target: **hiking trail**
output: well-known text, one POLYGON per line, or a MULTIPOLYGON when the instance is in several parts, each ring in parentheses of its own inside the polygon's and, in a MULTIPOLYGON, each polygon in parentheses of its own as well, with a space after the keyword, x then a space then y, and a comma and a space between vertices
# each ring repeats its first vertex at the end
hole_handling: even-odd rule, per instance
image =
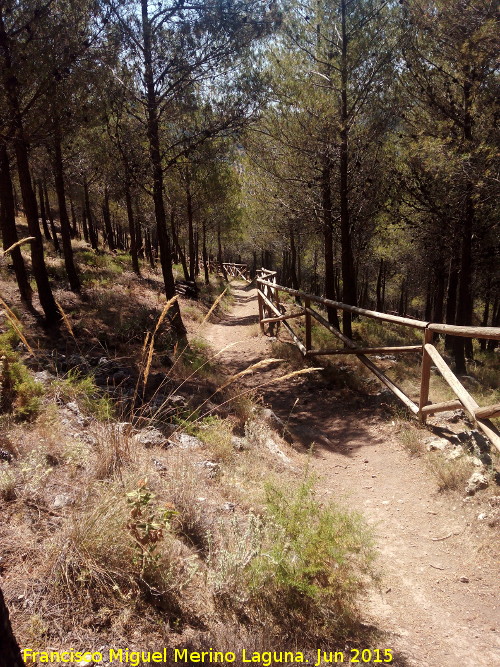
MULTIPOLYGON (((386 635, 382 649, 390 648, 403 654, 404 658, 395 664, 423 667, 467 667, 500 665, 500 600, 498 594, 498 568, 484 543, 498 539, 497 529, 478 530, 477 508, 454 495, 438 492, 437 484, 422 458, 411 457, 398 440, 395 424, 369 397, 353 394, 346 400, 337 387, 330 388, 307 374, 260 388, 265 402, 289 427, 296 441, 297 457, 305 462, 307 450, 316 443, 310 466, 319 479, 319 492, 325 500, 330 499, 362 513, 375 534, 378 556, 376 567, 382 577, 363 602, 364 622, 375 626, 386 635)), ((272 357, 271 340, 259 334, 256 289, 233 282, 234 308, 221 321, 204 325, 203 336, 217 352, 223 350, 217 358, 228 373, 236 373, 263 359, 272 357)), ((245 379, 246 386, 257 386, 286 371, 263 369, 245 379)))

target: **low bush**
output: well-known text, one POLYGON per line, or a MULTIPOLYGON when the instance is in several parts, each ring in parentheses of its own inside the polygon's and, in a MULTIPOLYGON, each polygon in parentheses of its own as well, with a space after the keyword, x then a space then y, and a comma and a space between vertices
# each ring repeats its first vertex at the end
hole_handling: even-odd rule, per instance
POLYGON ((215 551, 213 568, 217 575, 214 592, 225 605, 236 606, 237 613, 254 616, 280 626, 289 638, 313 639, 345 637, 358 621, 357 596, 362 589, 373 558, 371 537, 358 516, 331 505, 323 506, 315 499, 312 480, 308 479, 292 491, 272 485, 266 487, 265 510, 261 516, 252 514, 247 517, 245 526, 232 525, 234 544, 229 536, 215 551))

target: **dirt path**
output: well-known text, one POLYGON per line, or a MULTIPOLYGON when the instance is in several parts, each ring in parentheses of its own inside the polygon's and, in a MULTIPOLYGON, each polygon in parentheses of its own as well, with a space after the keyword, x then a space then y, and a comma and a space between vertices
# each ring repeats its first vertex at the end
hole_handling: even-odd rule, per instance
MULTIPOLYGON (((473 509, 459 498, 438 493, 436 484, 422 459, 410 457, 398 441, 394 427, 369 400, 361 396, 343 400, 337 388, 330 388, 303 376, 263 391, 265 400, 280 417, 288 422, 294 435, 306 447, 316 443, 313 465, 320 478, 320 488, 325 498, 342 499, 351 508, 361 511, 375 531, 382 581, 365 602, 366 621, 388 633, 384 647, 401 651, 410 666, 447 667, 491 666, 500 664, 500 599, 498 593, 498 569, 486 550, 482 550, 475 526, 477 519, 473 509)), ((229 372, 236 372, 272 354, 269 339, 257 335, 256 290, 239 287, 235 290, 236 302, 231 314, 220 323, 207 325, 204 335, 217 352, 230 345, 219 357, 229 372)), ((499 537, 493 527, 487 535, 489 541, 499 537)), ((253 383, 266 381, 266 373, 260 373, 253 383)))

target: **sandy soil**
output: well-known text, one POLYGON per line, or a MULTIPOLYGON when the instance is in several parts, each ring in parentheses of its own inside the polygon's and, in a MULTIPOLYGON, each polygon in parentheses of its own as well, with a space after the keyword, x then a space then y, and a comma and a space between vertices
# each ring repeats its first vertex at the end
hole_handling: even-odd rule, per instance
MULTIPOLYGON (((289 426, 302 451, 316 443, 311 464, 320 479, 320 492, 327 498, 341 500, 351 508, 360 511, 374 530, 379 554, 378 566, 382 578, 365 601, 365 621, 386 633, 383 648, 393 648, 404 655, 401 664, 423 667, 491 666, 500 664, 500 608, 498 566, 485 544, 499 539, 496 527, 478 533, 477 510, 458 496, 438 493, 436 483, 422 459, 411 457, 397 440, 397 428, 369 398, 353 395, 348 398, 316 380, 304 376, 262 388, 263 399, 289 426)), ((229 372, 237 372, 253 363, 272 355, 269 338, 258 336, 256 290, 241 285, 235 288, 236 303, 231 313, 218 323, 206 325, 203 334, 216 351, 224 350, 219 358, 229 372)), ((271 370, 252 377, 247 383, 255 386, 276 376, 277 370, 271 370)))

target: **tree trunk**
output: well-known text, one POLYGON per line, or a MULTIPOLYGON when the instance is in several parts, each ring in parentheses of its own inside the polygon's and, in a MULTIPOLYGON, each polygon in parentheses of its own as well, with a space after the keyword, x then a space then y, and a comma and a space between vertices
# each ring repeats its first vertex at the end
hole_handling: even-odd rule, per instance
POLYGON ((0 667, 25 667, 18 644, 13 633, 10 621, 8 610, 6 606, 2 591, 0 588, 0 667))
POLYGON ((221 236, 221 228, 220 219, 217 222, 217 233, 218 255, 218 263, 221 271, 226 281, 228 280, 228 276, 223 260, 223 254, 221 236))
POLYGON ((51 243, 52 239, 48 226, 47 222, 47 218, 45 206, 45 200, 43 186, 42 181, 40 178, 37 183, 38 187, 38 191, 40 208, 40 215, 45 239, 51 243))
POLYGON ((376 306, 375 310, 378 312, 383 312, 384 304, 382 296, 382 290, 383 276, 385 272, 385 264, 383 259, 381 259, 380 262, 376 286, 376 306))
POLYGON ((191 186, 191 175, 188 165, 185 170, 186 196, 186 207, 188 226, 188 245, 189 267, 189 280, 194 281, 195 279, 195 259, 196 253, 195 248, 194 229, 193 212, 191 186))
MULTIPOLYGON (((325 276, 325 296, 327 299, 336 300, 334 261, 333 234, 332 204, 331 199, 331 166, 328 158, 326 156, 322 171, 321 187, 322 193, 322 205, 324 244, 325 276)), ((340 329, 340 325, 336 309, 329 307, 327 310, 329 323, 340 329)))
POLYGON ((110 250, 114 251, 116 249, 116 245, 111 221, 109 203, 109 193, 107 185, 105 187, 104 199, 102 207, 104 226, 107 244, 110 250))
MULTIPOLYGON (((456 320, 456 324, 464 326, 472 324, 473 303, 472 290, 473 265, 472 260, 472 243, 475 213, 474 198, 474 183, 467 177, 465 187, 465 196, 464 217, 462 226, 460 274, 456 320)), ((463 133, 466 144, 472 152, 473 147, 471 103, 471 94, 472 84, 468 77, 464 84, 463 92, 464 104, 464 128, 463 133)), ((467 348, 468 357, 472 357, 472 340, 459 337, 454 341, 454 352, 457 373, 466 373, 465 354, 467 348)))
POLYGON ((172 236, 183 270, 184 278, 186 281, 190 280, 189 270, 187 265, 186 256, 180 244, 175 223, 175 207, 172 207, 170 215, 171 226, 172 236))
POLYGON ((71 238, 73 239, 77 237, 78 236, 79 238, 79 233, 78 229, 77 218, 74 203, 70 193, 70 201, 71 223, 71 238))
POLYGON ((52 210, 48 193, 47 183, 44 178, 43 183, 43 188, 45 203, 45 208, 49 221, 51 233, 52 243, 53 241, 54 250, 59 254, 61 250, 55 226, 54 218, 52 210))
POLYGON ((207 286, 210 284, 209 273, 209 262, 207 249, 206 236, 206 222, 205 217, 203 217, 202 224, 202 254, 204 273, 204 281, 207 286))
MULTIPOLYGON (((495 298, 494 305, 492 311, 492 317, 491 326, 496 327, 500 327, 500 299, 498 293, 496 293, 495 298)), ((498 347, 499 341, 495 340, 488 340, 487 347, 488 351, 494 351, 498 347)))
POLYGON ((290 275, 292 287, 293 288, 299 291, 300 287, 296 268, 297 258, 297 254, 295 242, 294 232, 291 226, 289 231, 290 237, 290 275))
POLYGON ((443 321, 444 304, 445 282, 445 272, 441 266, 435 271, 435 290, 433 304, 433 309, 431 318, 434 323, 442 323, 443 321))
MULTIPOLYGON (((458 268, 456 258, 456 247, 452 249, 452 254, 450 260, 450 267, 448 281, 446 309, 446 324, 456 324, 457 293, 458 281, 458 268)), ((445 338, 445 347, 449 350, 453 349, 453 337, 448 335, 445 338)))
POLYGON ((130 240, 130 251, 133 271, 140 277, 140 269, 138 255, 138 243, 136 225, 132 203, 130 178, 127 166, 125 168, 125 180, 124 184, 125 192, 126 206, 130 240))
MULTIPOLYGON (((491 274, 488 274, 486 288, 484 306, 482 321, 481 326, 485 327, 488 326, 489 315, 490 311, 491 299, 491 274)), ((480 339, 480 347, 482 351, 486 350, 487 344, 487 339, 480 339)))
POLYGON ((83 236, 86 243, 90 243, 90 238, 88 230, 87 215, 86 207, 84 202, 82 202, 82 222, 83 236))
POLYGON ((88 236, 92 247, 96 252, 98 249, 98 235, 93 216, 91 208, 90 203, 88 183, 85 177, 84 182, 84 199, 85 205, 86 217, 88 228, 88 236))
MULTIPOLYGON (((146 89, 147 113, 147 130, 153 181, 153 195, 157 232, 160 249, 160 258, 167 299, 173 298, 176 294, 171 258, 171 247, 170 238, 168 234, 163 197, 164 193, 162 161, 161 157, 158 115, 158 102, 156 94, 152 61, 152 42, 151 25, 148 15, 148 0, 141 0, 141 5, 144 69, 144 78, 146 89)), ((179 306, 177 300, 172 307, 172 325, 180 337, 185 337, 186 331, 183 323, 179 306)))
MULTIPOLYGON (((357 305, 356 296, 357 292, 352 247, 352 238, 349 205, 348 174, 349 162, 349 126, 347 94, 348 90, 348 65, 347 60, 348 38, 346 23, 347 5, 347 0, 341 0, 341 92, 340 163, 339 186, 340 208, 341 243, 343 294, 343 302, 352 305, 357 305)), ((351 313, 343 312, 343 331, 346 336, 352 338, 351 313)))
POLYGON ((62 159, 61 140, 61 133, 59 119, 54 106, 53 111, 54 135, 54 172, 56 193, 58 198, 59 216, 65 266, 70 285, 72 291, 77 292, 81 291, 81 285, 74 261, 73 250, 71 240, 71 230, 66 201, 63 163, 62 159))
POLYGON ((30 235, 35 238, 31 243, 32 270, 36 281, 41 305, 48 325, 60 321, 60 314, 53 296, 44 259, 43 243, 39 225, 36 197, 33 188, 30 173, 28 154, 28 145, 24 133, 23 123, 18 96, 18 82, 13 73, 9 44, 9 39, 6 33, 3 17, 3 10, 0 6, 0 51, 3 56, 3 71, 2 80, 8 110, 10 115, 12 141, 14 145, 17 162, 17 167, 24 208, 30 235))
MULTIPOLYGON (((15 218, 15 206, 7 147, 4 143, 0 143, 0 226, 2 234, 3 250, 5 251, 19 240, 16 227, 15 218)), ((32 292, 21 251, 19 246, 9 252, 12 261, 21 298, 26 303, 31 305, 32 299, 32 292)))

